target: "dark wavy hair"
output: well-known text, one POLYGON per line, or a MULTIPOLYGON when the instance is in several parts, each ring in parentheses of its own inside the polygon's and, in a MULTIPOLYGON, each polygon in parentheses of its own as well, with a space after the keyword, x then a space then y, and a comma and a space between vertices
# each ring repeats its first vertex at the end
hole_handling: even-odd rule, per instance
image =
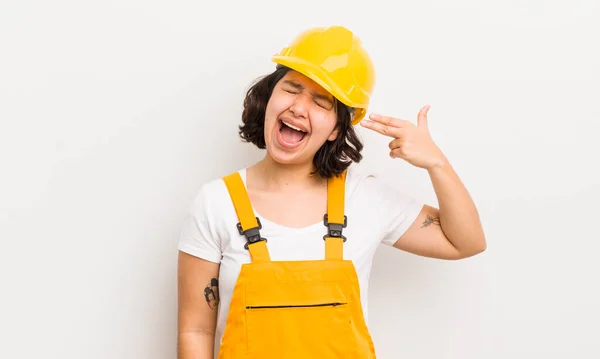
MULTIPOLYGON (((337 138, 333 141, 326 141, 316 153, 312 161, 316 168, 312 174, 318 174, 323 177, 327 178, 340 174, 349 167, 352 162, 358 163, 362 158, 363 145, 351 123, 351 118, 354 113, 354 109, 335 99, 337 122, 336 126, 339 130, 337 138)), ((264 127, 266 108, 275 85, 283 78, 290 68, 278 64, 273 72, 257 79, 247 91, 243 104, 242 123, 239 127, 239 134, 243 141, 252 143, 260 149, 265 149, 264 127)))

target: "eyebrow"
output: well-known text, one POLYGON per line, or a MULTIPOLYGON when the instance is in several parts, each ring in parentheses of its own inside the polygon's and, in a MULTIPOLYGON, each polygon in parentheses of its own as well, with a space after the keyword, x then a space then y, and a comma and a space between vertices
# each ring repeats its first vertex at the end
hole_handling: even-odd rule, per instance
MULTIPOLYGON (((333 105, 333 101, 332 100, 329 96, 318 93, 314 91, 310 93, 315 97, 324 100, 328 101, 331 105, 333 105)), ((286 84, 291 86, 299 90, 304 90, 304 85, 303 87, 300 83, 290 80, 284 80, 283 82, 286 84)))

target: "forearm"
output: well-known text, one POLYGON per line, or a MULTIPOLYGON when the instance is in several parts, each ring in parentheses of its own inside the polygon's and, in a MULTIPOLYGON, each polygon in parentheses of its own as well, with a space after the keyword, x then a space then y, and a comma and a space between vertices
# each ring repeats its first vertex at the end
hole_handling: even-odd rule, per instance
POLYGON ((474 255, 486 249, 486 240, 477 209, 466 188, 448 161, 444 161, 428 170, 438 201, 439 209, 439 221, 444 234, 457 250, 466 256, 474 255))
POLYGON ((215 338, 214 334, 198 332, 186 332, 178 334, 178 348, 177 359, 214 359, 214 342, 215 338))

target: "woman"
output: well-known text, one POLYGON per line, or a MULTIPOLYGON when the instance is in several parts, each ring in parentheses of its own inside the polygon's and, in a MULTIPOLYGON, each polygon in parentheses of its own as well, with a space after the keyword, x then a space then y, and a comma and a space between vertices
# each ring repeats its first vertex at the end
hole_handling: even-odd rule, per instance
POLYGON ((275 71, 259 80, 248 90, 239 133, 244 140, 266 150, 265 156, 259 163, 203 185, 196 197, 179 243, 179 323, 178 344, 179 358, 212 358, 216 348, 220 358, 375 358, 375 350, 366 324, 368 281, 373 256, 380 242, 419 255, 444 259, 460 259, 482 252, 487 246, 475 206, 446 158, 432 140, 427 129, 427 105, 419 112, 417 126, 405 120, 373 114, 365 116, 375 77, 371 61, 358 39, 347 28, 335 27, 308 29, 272 59, 277 63, 275 71), (361 160, 362 145, 353 127, 358 124, 390 137, 390 154, 428 171, 439 201, 439 209, 426 205, 386 185, 377 178, 359 173, 349 165, 361 160))

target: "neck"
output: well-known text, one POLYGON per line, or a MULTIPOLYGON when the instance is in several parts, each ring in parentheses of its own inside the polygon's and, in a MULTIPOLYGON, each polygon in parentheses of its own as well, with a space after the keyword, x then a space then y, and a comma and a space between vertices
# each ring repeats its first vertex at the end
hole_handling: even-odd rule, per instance
POLYGON ((265 158, 250 168, 249 170, 253 172, 256 184, 263 189, 268 190, 279 190, 277 191, 289 190, 296 191, 323 185, 327 181, 317 174, 310 174, 316 169, 312 162, 304 164, 288 165, 281 164, 275 161, 267 154, 265 158))

